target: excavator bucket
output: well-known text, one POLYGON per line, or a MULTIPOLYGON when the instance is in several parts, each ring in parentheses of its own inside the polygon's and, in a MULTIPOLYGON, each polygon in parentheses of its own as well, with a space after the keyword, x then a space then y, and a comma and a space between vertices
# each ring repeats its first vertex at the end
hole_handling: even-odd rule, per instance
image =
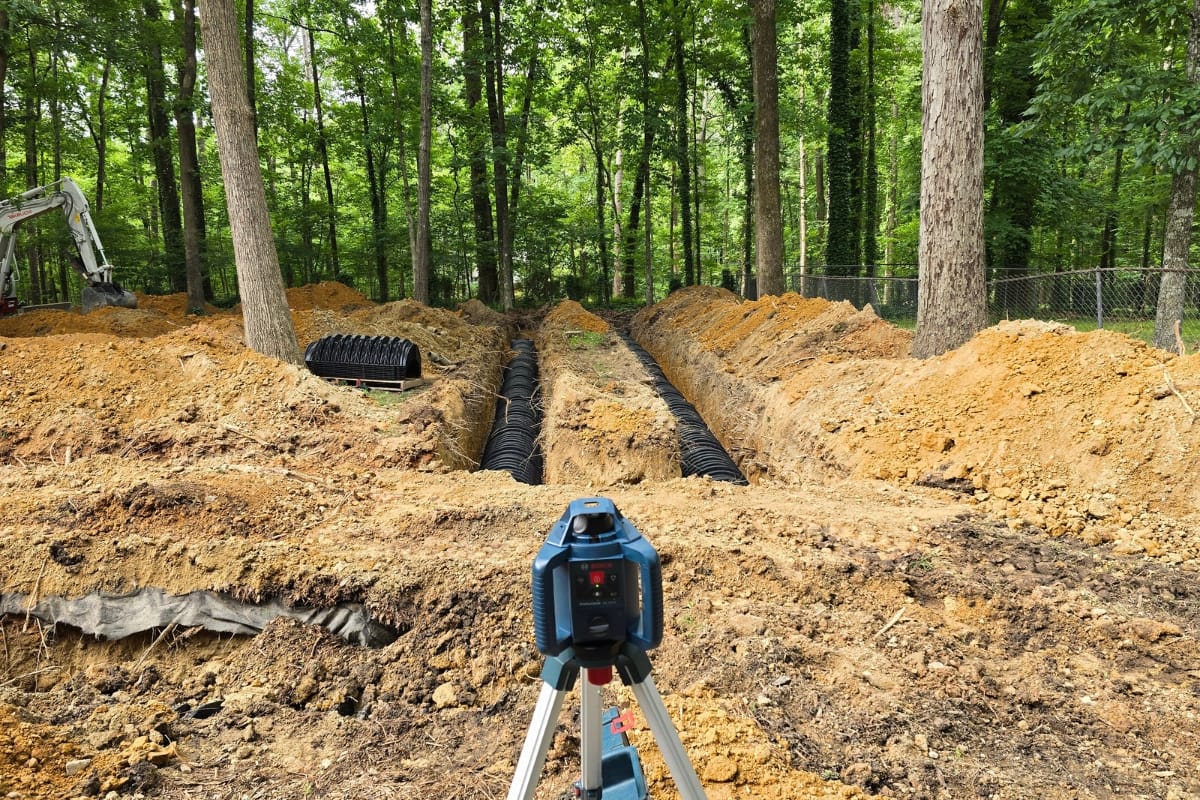
POLYGON ((137 307, 137 300, 135 295, 112 282, 88 283, 83 289, 81 300, 82 313, 86 314, 100 307, 113 306, 133 309, 137 307))

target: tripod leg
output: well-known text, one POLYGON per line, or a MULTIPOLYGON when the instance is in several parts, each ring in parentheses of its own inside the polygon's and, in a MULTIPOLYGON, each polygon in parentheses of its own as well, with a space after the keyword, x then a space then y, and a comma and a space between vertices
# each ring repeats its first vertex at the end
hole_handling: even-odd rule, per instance
POLYGON ((519 759, 513 781, 507 796, 507 800, 532 800, 552 739, 564 697, 564 692, 556 689, 548 683, 544 683, 542 687, 519 759))
POLYGON ((650 676, 646 675, 643 680, 629 684, 649 724, 654 737, 683 800, 706 800, 706 795, 659 694, 650 676))
POLYGON ((593 800, 599 796, 602 788, 602 737, 601 732, 602 720, 600 686, 591 682, 590 670, 585 669, 581 687, 581 780, 580 784, 581 800, 593 800))

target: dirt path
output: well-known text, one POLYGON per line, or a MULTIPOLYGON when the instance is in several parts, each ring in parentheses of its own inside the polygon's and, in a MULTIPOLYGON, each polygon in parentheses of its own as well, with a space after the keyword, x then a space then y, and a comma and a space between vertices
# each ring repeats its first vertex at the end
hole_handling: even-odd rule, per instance
MULTIPOLYGON (((432 385, 405 397, 363 395, 245 352, 236 314, 186 320, 170 298, 88 317, 49 311, 0 321, 0 592, 28 600, 157 588, 312 606, 361 603, 397 637, 381 649, 356 647, 319 628, 280 618, 255 637, 220 635, 176 624, 112 642, 15 612, 0 619, 0 795, 17 798, 133 797, 190 798, 491 798, 506 792, 540 685, 529 610, 529 564, 550 527, 574 497, 608 495, 661 553, 668 630, 652 658, 656 682, 710 798, 1200 797, 1200 606, 1192 481, 1196 434, 1184 405, 1200 408, 1196 361, 1171 358, 1111 334, 1081 336, 1030 324, 991 329, 961 351, 923 363, 903 357, 903 334, 839 306, 790 298, 744 305, 711 291, 677 294, 634 325, 634 331, 708 418, 755 483, 746 487, 669 476, 670 432, 618 340, 578 306, 555 309, 538 336, 551 375, 547 435, 563 472, 546 486, 520 486, 503 474, 465 472, 481 449, 512 324, 478 307, 460 315, 403 304, 376 305, 342 287, 326 283, 291 296, 302 340, 336 331, 406 335, 420 344, 432 385)), ((569 699, 537 797, 561 798, 578 772, 577 701, 569 699)), ((633 733, 656 799, 677 796, 640 715, 633 733)), ((628 707, 624 689, 606 698, 628 707)))

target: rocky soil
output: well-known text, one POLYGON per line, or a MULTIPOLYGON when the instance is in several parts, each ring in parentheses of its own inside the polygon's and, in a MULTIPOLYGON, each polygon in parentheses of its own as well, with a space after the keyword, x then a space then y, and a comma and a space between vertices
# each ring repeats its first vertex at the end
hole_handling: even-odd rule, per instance
MULTIPOLYGON (((0 320, 0 596, 14 611, 0 618, 0 796, 15 798, 493 798, 507 791, 539 690, 541 659, 533 644, 528 571, 534 554, 571 499, 607 495, 661 554, 667 635, 651 656, 655 680, 709 798, 1200 798, 1200 567, 1196 475, 1200 462, 1200 363, 1103 331, 1083 335, 1049 323, 1006 322, 938 359, 909 359, 909 336, 866 311, 790 295, 746 303, 712 288, 681 291, 628 321, 633 334, 696 405, 752 482, 745 487, 679 476, 674 424, 609 322, 567 302, 529 318, 505 318, 474 302, 453 313, 404 301, 380 306, 336 283, 289 292, 301 344, 332 332, 402 335, 420 346, 427 385, 399 395, 339 386, 245 350, 237 311, 185 318, 182 297, 140 298, 139 309, 31 312, 0 320), (323 628, 280 616, 255 635, 231 635, 176 621, 113 641, 31 612, 41 600, 131 595, 145 588, 307 608, 360 605, 395 638, 379 648, 356 646, 323 628), (508 340, 518 331, 536 340, 541 358, 547 484, 526 487, 502 473, 474 471, 492 417, 508 340)), ((537 797, 562 798, 579 772, 578 701, 568 697, 537 797)), ((632 736, 656 799, 679 796, 632 696, 614 687, 604 700, 637 713, 632 736)))

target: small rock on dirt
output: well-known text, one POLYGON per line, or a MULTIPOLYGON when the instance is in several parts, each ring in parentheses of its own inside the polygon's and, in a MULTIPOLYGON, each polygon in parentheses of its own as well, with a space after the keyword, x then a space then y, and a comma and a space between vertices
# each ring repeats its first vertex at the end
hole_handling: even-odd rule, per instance
POLYGON ((702 776, 705 782, 722 783, 732 782, 738 774, 738 765, 734 760, 726 756, 714 756, 705 766, 702 776))

